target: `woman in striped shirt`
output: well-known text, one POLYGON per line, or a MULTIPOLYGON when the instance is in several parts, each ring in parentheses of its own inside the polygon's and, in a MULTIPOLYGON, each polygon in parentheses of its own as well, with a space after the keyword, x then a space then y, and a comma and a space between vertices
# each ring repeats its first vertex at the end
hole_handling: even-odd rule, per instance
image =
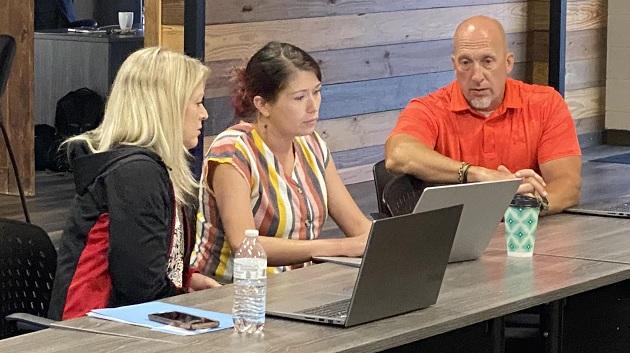
POLYGON ((197 218, 197 241, 191 263, 202 272, 225 282, 232 282, 233 253, 243 240, 245 229, 259 229, 259 239, 267 254, 270 272, 279 272, 302 266, 316 256, 362 256, 371 223, 362 213, 348 192, 338 174, 326 144, 315 131, 321 99, 321 71, 316 61, 301 49, 286 43, 270 42, 251 57, 245 69, 237 71, 237 86, 233 99, 236 115, 244 120, 219 134, 213 142, 206 156, 200 191, 200 207, 197 218), (345 238, 317 239, 328 214, 332 217, 345 234, 345 238))

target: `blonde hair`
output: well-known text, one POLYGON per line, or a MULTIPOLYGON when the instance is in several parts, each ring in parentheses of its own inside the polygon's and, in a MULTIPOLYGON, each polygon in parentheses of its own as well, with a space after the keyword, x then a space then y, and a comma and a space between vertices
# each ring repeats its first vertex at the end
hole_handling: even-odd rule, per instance
POLYGON ((184 146, 183 135, 183 123, 186 106, 190 100, 194 90, 200 84, 204 84, 209 74, 209 69, 199 61, 184 55, 156 47, 152 47, 139 50, 130 55, 121 66, 114 81, 106 106, 103 122, 95 129, 72 138, 67 141, 84 141, 94 153, 107 151, 121 145, 129 145, 147 148, 159 155, 167 166, 169 175, 174 187, 177 203, 192 205, 196 197, 197 184, 192 175, 188 164, 189 154, 184 146))

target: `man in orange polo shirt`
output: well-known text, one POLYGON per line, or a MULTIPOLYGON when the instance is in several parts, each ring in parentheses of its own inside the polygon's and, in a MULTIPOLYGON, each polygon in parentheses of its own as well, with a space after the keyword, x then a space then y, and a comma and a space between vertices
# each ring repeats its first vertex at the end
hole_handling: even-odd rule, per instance
POLYGON ((453 53, 451 57, 457 79, 450 84, 426 96, 413 99, 401 113, 396 126, 387 140, 385 153, 386 167, 393 172, 411 174, 425 181, 446 183, 488 181, 517 177, 524 180, 517 192, 547 198, 549 202, 548 214, 558 212, 578 202, 581 182, 581 154, 573 121, 567 106, 562 97, 550 87, 527 84, 507 77, 514 65, 514 55, 508 51, 504 30, 498 21, 484 16, 476 16, 463 21, 456 29, 453 40, 453 53))

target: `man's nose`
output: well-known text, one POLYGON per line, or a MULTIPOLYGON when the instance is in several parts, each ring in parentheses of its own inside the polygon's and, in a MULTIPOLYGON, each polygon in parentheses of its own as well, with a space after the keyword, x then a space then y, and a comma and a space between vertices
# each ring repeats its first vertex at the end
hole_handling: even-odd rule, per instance
POLYGON ((473 66, 473 71, 472 80, 476 82, 480 82, 483 81, 484 77, 484 70, 482 66, 478 63, 475 63, 473 66))

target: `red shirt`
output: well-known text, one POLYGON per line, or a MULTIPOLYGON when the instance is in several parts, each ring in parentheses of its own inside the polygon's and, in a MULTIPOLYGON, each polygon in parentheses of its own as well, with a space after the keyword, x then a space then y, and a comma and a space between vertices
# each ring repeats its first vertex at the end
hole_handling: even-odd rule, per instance
POLYGON ((456 81, 426 96, 412 99, 402 112, 396 125, 390 136, 402 133, 408 134, 441 154, 453 159, 496 170, 499 165, 503 165, 513 172, 518 170, 530 168, 540 173, 539 165, 558 158, 581 155, 580 149, 573 120, 566 104, 561 96, 551 87, 527 84, 513 79, 507 79, 503 103, 487 118, 472 111, 462 93, 459 85, 456 81))

